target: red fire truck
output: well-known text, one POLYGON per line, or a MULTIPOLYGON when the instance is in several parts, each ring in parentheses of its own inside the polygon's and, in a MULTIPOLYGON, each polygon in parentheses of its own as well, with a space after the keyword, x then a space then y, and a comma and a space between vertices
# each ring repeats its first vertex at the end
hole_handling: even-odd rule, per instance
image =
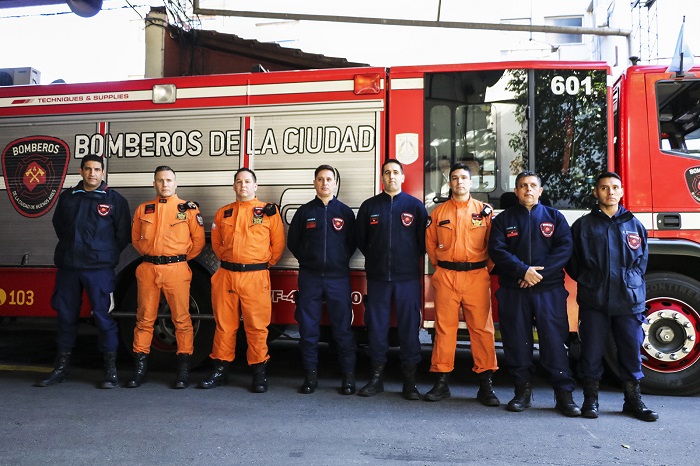
MULTIPOLYGON (((49 302, 53 287, 52 256, 56 241, 51 222, 52 208, 61 189, 77 184, 79 159, 90 152, 105 156, 108 183, 128 199, 132 208, 153 196, 153 168, 167 163, 177 172, 180 198, 197 201, 209 226, 217 208, 233 200, 232 181, 234 170, 244 166, 255 169, 259 181, 258 198, 278 203, 287 224, 298 207, 313 197, 313 168, 325 162, 337 167, 341 176, 337 196, 354 209, 381 189, 379 171, 382 161, 392 156, 405 164, 405 191, 424 200, 429 211, 447 194, 442 167, 460 160, 470 165, 474 175, 473 195, 501 210, 513 202, 514 176, 525 168, 540 172, 546 190, 542 200, 561 210, 571 223, 592 206, 591 185, 598 171, 616 169, 624 177, 625 203, 649 229, 651 255, 647 277, 649 323, 643 348, 646 392, 688 394, 700 391, 700 346, 695 338, 700 329, 700 80, 689 74, 679 77, 657 67, 632 67, 613 84, 605 63, 528 61, 384 68, 378 67, 170 78, 101 83, 0 87, 0 148, 2 155, 0 210, 0 316, 54 316, 49 302)), ((209 277, 219 265, 209 246, 192 264, 191 310, 196 327, 194 360, 202 362, 210 351, 214 325, 211 314, 209 277)), ((124 348, 131 348, 136 305, 134 270, 141 259, 130 246, 121 256, 115 302, 124 348)), ((297 263, 288 251, 272 271, 273 326, 277 329, 293 324, 297 263)), ((163 300, 154 334, 153 357, 172 358, 176 343, 167 304, 163 300)), ((363 329, 364 261, 359 251, 352 261, 354 324, 360 333, 363 329)), ((430 265, 425 263, 423 326, 430 332, 434 323, 430 265)), ((575 284, 570 283, 570 321, 576 330, 575 284)), ((610 351, 607 360, 614 372, 616 363, 610 351)))

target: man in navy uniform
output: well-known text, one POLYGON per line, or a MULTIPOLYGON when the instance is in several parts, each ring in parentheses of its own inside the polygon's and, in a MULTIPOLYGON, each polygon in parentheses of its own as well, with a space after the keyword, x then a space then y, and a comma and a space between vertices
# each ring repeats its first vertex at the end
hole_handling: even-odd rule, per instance
POLYGON ((348 396, 355 393, 355 378, 356 346, 352 328, 352 308, 349 261, 356 249, 355 234, 355 217, 353 211, 334 196, 337 184, 336 172, 331 165, 321 165, 315 171, 314 178, 315 198, 298 209, 293 218, 288 231, 287 245, 299 262, 298 293, 295 316, 299 325, 300 339, 299 345, 302 355, 305 378, 299 393, 308 394, 313 393, 317 387, 318 346, 323 305, 324 301, 337 347, 339 363, 343 374, 341 393, 348 396))
POLYGON ((130 241, 131 219, 128 202, 116 191, 109 188, 104 181, 104 162, 101 156, 88 155, 81 159, 79 173, 82 179, 73 189, 63 191, 59 197, 52 221, 58 239, 54 259, 57 270, 52 306, 57 312, 57 341, 58 353, 54 369, 48 377, 35 384, 42 388, 62 382, 69 373, 71 354, 76 341, 83 290, 85 290, 92 307, 92 315, 98 330, 98 347, 103 354, 105 375, 99 388, 114 388, 118 386, 117 372, 115 363, 118 344, 117 325, 111 315, 115 285, 115 269, 121 252, 130 241))
POLYGON ((519 203, 498 214, 493 220, 489 240, 489 255, 497 269, 500 287, 496 294, 499 306, 499 320, 503 343, 505 364, 515 381, 515 397, 505 406, 508 411, 520 412, 530 407, 532 390, 530 381, 534 343, 532 330, 534 324, 538 329, 540 362, 548 375, 550 383, 554 389, 557 409, 568 417, 580 416, 581 411, 572 398, 575 382, 570 373, 566 342, 569 331, 566 300, 569 295, 564 286, 564 267, 572 254, 572 240, 570 228, 564 216, 554 208, 540 204, 539 199, 543 190, 540 177, 535 172, 525 171, 516 176, 514 191, 519 203))
POLYGON ((358 391, 358 395, 369 397, 384 391, 382 375, 387 359, 391 305, 393 301, 397 321, 403 377, 402 397, 411 400, 421 399, 415 384, 416 366, 421 359, 419 335, 421 312, 421 278, 423 274, 425 247, 425 234, 428 215, 423 202, 402 191, 402 185, 405 179, 402 163, 394 159, 388 159, 382 166, 383 192, 363 202, 359 209, 356 223, 358 247, 364 255, 367 280, 367 297, 365 305, 365 321, 368 327, 369 339, 368 353, 373 363, 370 381, 358 391))
POLYGON ((642 324, 646 322, 645 313, 646 287, 644 277, 648 260, 647 231, 635 216, 619 204, 623 191, 621 179, 615 172, 604 172, 597 177, 594 194, 598 202, 589 214, 578 219, 572 226, 574 251, 566 270, 578 282, 577 301, 579 305, 579 330, 582 348, 581 360, 578 369, 583 382, 584 400, 582 407, 582 416, 589 418, 598 418, 598 386, 603 374, 603 354, 609 332, 614 337, 621 379, 624 384, 624 398, 623 411, 643 421, 656 421, 659 415, 645 406, 641 399, 640 380, 643 376, 640 349, 644 338, 642 324))

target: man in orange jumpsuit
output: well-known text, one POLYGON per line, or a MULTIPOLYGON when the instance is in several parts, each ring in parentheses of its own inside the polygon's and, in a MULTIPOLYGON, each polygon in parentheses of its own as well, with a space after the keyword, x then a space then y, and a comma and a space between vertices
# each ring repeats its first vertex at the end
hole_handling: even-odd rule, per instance
POLYGON ((471 172, 467 165, 458 162, 450 170, 449 179, 451 198, 431 212, 431 221, 426 233, 426 248, 430 261, 436 269, 432 281, 435 291, 435 339, 430 370, 439 374, 436 384, 423 398, 429 401, 439 401, 449 397, 448 377, 454 366, 460 305, 469 331, 474 364, 473 371, 479 375, 480 383, 477 399, 486 406, 498 406, 500 403, 492 388, 492 373, 498 369, 494 341, 494 327, 490 303, 491 298, 487 243, 491 227, 491 207, 471 197, 469 189, 472 185, 471 172))
POLYGON ((285 248, 284 226, 276 205, 260 201, 256 198, 257 180, 254 172, 247 168, 241 168, 235 173, 233 186, 237 201, 219 209, 215 216, 211 232, 212 248, 222 264, 212 278, 212 301, 216 327, 211 356, 215 361, 215 368, 208 378, 200 382, 199 387, 208 389, 226 383, 229 365, 235 358, 236 336, 242 314, 248 344, 247 361, 254 371, 251 392, 260 393, 267 392, 266 363, 269 358, 267 343, 268 329, 271 319, 270 277, 268 267, 278 262, 285 248))
POLYGON ((132 227, 132 242, 135 248, 143 257, 143 263, 136 268, 138 291, 138 306, 133 348, 135 359, 134 374, 127 384, 128 388, 140 387, 146 377, 148 356, 152 340, 154 323, 156 319, 162 292, 168 303, 176 331, 177 351, 177 375, 174 388, 184 388, 188 386, 190 358, 193 351, 193 329, 189 312, 189 295, 192 273, 187 262, 199 255, 205 244, 203 220, 196 203, 182 200, 175 194, 177 185, 175 172, 169 166, 160 166, 155 169, 154 184, 157 195, 155 199, 142 204, 135 211, 132 227))

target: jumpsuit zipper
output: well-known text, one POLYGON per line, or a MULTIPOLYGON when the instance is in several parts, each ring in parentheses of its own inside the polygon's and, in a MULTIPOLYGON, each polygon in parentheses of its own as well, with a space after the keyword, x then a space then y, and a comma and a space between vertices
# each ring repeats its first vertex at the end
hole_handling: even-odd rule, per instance
POLYGON ((323 261, 322 276, 325 276, 327 261, 327 236, 328 232, 327 223, 327 218, 328 206, 324 205, 323 231, 323 261))
POLYGON ((392 196, 390 199, 390 205, 389 228, 390 228, 389 235, 389 240, 388 251, 389 255, 388 266, 388 273, 389 281, 391 281, 391 274, 392 252, 392 247, 393 225, 393 201, 394 197, 392 196))

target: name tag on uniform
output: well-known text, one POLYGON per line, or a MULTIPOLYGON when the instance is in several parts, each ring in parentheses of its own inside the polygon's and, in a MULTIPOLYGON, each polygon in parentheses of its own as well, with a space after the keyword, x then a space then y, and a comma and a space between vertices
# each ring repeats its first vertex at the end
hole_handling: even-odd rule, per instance
POLYGON ((311 218, 306 220, 306 229, 315 229, 316 227, 316 220, 315 218, 311 218))

